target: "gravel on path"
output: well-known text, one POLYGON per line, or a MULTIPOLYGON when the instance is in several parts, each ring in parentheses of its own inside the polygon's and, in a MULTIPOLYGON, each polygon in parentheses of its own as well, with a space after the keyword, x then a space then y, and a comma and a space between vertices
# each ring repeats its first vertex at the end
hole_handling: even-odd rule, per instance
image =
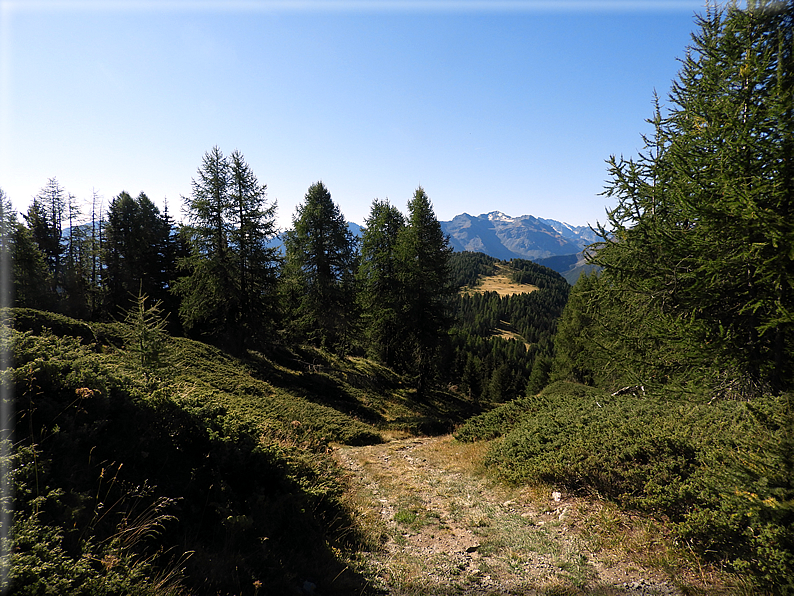
POLYGON ((614 552, 596 552, 580 531, 588 511, 582 500, 554 491, 509 488, 496 483, 475 470, 483 452, 482 445, 457 443, 451 436, 396 439, 384 444, 360 447, 338 446, 333 450, 336 461, 350 473, 350 483, 357 495, 361 515, 380 527, 384 544, 380 550, 362 554, 356 564, 377 592, 397 596, 425 594, 474 596, 587 594, 641 596, 683 596, 670 578, 655 570, 644 569, 628 557, 616 557, 614 552))

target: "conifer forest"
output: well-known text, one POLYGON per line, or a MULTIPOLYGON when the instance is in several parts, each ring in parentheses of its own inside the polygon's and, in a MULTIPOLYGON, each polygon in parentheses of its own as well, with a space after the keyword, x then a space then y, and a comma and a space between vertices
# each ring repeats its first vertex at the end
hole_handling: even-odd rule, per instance
MULTIPOLYGON (((604 201, 612 204, 585 254, 593 269, 572 286, 556 272, 526 259, 502 261, 482 253, 452 252, 426 189, 418 186, 403 206, 375 198, 357 237, 322 180, 310 185, 287 230, 278 230, 276 204, 241 152, 213 147, 200 157, 187 197, 160 210, 146 194, 76 197, 55 178, 47 179, 25 212, 18 213, 0 188, 3 320, 2 553, 0 588, 11 594, 147 595, 220 594, 383 594, 357 563, 359 554, 381 548, 351 504, 348 482, 329 456, 335 445, 375 445, 397 432, 413 436, 452 435, 457 444, 487 443, 482 467, 492 480, 511 486, 545 486, 605 502, 663 524, 670 543, 699 568, 721 573, 720 593, 794 595, 794 3, 762 0, 703 9, 669 95, 656 101, 637 157, 607 157, 604 201), (498 272, 512 291, 494 291, 484 283, 498 272)), ((583 579, 563 584, 527 594, 591 594, 583 579)))

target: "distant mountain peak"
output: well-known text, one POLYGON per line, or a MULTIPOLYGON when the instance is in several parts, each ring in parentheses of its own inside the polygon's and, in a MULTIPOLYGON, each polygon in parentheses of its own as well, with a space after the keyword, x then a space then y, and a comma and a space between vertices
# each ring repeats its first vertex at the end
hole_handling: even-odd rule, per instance
POLYGON ((522 258, 535 260, 560 255, 570 255, 580 253, 584 247, 596 241, 596 237, 587 226, 574 226, 554 220, 539 218, 531 215, 511 216, 500 211, 495 210, 478 216, 472 216, 466 213, 455 216, 452 220, 440 222, 443 230, 450 238, 450 243, 454 250, 482 252, 499 259, 522 258))
MULTIPOLYGON (((499 211, 493 211, 483 215, 490 221, 500 221, 511 222, 516 219, 503 213, 499 211)), ((482 215, 479 217, 483 217, 482 215)))

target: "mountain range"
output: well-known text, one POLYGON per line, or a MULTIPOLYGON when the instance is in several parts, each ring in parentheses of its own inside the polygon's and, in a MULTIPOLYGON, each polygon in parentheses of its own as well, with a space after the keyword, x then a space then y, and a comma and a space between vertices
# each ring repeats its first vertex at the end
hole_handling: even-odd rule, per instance
POLYGON ((474 216, 464 213, 456 216, 450 221, 440 221, 442 229, 450 238, 450 243, 454 250, 481 252, 502 260, 508 260, 512 258, 522 258, 536 261, 550 257, 580 253, 588 245, 598 240, 596 234, 587 226, 574 226, 554 220, 538 218, 531 215, 512 217, 498 211, 474 216))
MULTIPOLYGON (((513 217, 497 211, 474 216, 463 213, 448 221, 439 221, 442 231, 449 236, 449 242, 454 251, 464 251, 481 252, 502 260, 517 258, 532 260, 559 272, 573 285, 582 271, 588 270, 591 266, 585 264, 583 252, 586 247, 599 239, 589 226, 573 226, 563 222, 526 215, 513 217)), ((348 227, 355 237, 362 237, 362 226, 353 222, 348 222, 348 227)), ((271 243, 275 246, 281 246, 281 239, 277 238, 271 243)))
POLYGON ((589 226, 576 226, 550 219, 539 218, 529 215, 513 217, 497 211, 474 216, 464 213, 456 216, 450 221, 440 221, 441 228, 448 236, 453 250, 481 252, 502 260, 517 258, 532 260, 559 272, 569 283, 574 284, 582 272, 588 271, 594 267, 585 263, 584 248, 597 241, 598 237, 589 226))

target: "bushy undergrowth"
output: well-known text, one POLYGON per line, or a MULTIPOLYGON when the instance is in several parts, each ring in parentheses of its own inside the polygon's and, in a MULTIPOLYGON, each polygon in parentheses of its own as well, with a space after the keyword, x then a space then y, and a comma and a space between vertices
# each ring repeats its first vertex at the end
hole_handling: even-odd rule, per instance
POLYGON ((550 386, 538 396, 523 398, 472 419, 456 432, 457 439, 467 441, 495 439, 486 462, 511 483, 545 482, 582 493, 596 493, 627 507, 669 518, 680 541, 697 549, 704 557, 727 563, 737 572, 752 578, 758 589, 784 594, 794 593, 794 473, 792 446, 794 423, 790 395, 760 398, 751 402, 717 401, 710 404, 666 400, 656 397, 612 396, 597 389, 563 382, 550 386))
MULTIPOLYGON (((241 361, 200 343, 174 338, 167 339, 162 367, 146 371, 124 347, 125 330, 117 325, 89 325, 37 311, 0 312, 6 323, 14 315, 15 330, 4 329, 3 346, 13 357, 13 366, 2 373, 5 399, 13 399, 13 436, 6 463, 13 489, 13 503, 2 504, 13 518, 10 587, 12 594, 225 594, 290 593, 309 581, 325 594, 360 593, 365 582, 345 567, 343 552, 359 546, 358 526, 343 502, 344 483, 326 450, 330 441, 364 444, 381 440, 378 430, 403 421, 408 425, 431 417, 432 403, 409 407, 410 394, 397 376, 366 361, 342 360, 314 350, 250 355, 241 361)), ((452 412, 451 421, 458 420, 462 412, 452 412)))

